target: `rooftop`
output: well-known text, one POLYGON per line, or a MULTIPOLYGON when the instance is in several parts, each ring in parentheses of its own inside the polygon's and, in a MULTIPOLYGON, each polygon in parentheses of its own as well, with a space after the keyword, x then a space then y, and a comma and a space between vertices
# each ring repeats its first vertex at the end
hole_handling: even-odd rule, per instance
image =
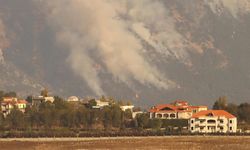
POLYGON ((191 117, 193 118, 197 118, 207 116, 214 116, 216 117, 223 116, 227 118, 236 118, 235 116, 224 110, 203 110, 205 111, 201 111, 196 113, 191 117))

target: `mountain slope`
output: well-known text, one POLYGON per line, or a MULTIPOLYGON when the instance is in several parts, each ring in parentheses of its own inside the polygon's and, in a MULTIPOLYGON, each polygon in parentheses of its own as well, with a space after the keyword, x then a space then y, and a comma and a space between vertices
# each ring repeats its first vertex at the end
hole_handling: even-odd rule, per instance
POLYGON ((189 99, 192 103, 205 104, 212 104, 215 99, 222 95, 227 95, 230 101, 239 102, 247 101, 250 97, 248 93, 250 89, 249 49, 250 31, 249 27, 250 23, 250 0, 239 1, 235 0, 194 0, 184 1, 180 0, 132 1, 128 0, 122 1, 79 1, 53 0, 49 1, 27 0, 23 2, 13 0, 11 1, 0 1, 0 49, 0 60, 1 88, 6 90, 13 89, 24 95, 32 91, 37 92, 43 87, 48 87, 52 92, 66 96, 75 95, 84 96, 110 95, 123 99, 132 99, 136 103, 144 106, 160 102, 167 102, 172 99, 189 99))

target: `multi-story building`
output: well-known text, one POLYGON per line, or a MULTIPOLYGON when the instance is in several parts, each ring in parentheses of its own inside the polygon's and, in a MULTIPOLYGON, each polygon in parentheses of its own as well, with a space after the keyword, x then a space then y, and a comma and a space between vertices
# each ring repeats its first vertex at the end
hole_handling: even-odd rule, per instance
POLYGON ((223 110, 207 110, 205 111, 201 111, 197 113, 194 114, 189 120, 189 128, 190 132, 195 133, 235 133, 237 130, 237 118, 233 115, 223 110))
POLYGON ((37 107, 39 107, 42 102, 49 102, 53 103, 54 101, 54 97, 50 96, 46 97, 42 96, 38 96, 36 97, 32 97, 32 106, 37 107))
POLYGON ((152 119, 154 118, 163 119, 189 119, 193 114, 203 110, 207 110, 207 106, 192 106, 187 103, 189 102, 178 100, 170 104, 165 104, 153 106, 149 111, 151 120, 152 119))

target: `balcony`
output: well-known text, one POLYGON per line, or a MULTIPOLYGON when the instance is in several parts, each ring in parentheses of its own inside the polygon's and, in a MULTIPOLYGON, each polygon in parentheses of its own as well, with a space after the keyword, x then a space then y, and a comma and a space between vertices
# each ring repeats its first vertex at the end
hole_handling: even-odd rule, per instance
POLYGON ((207 125, 206 122, 201 122, 200 121, 199 126, 206 126, 207 125))
POLYGON ((207 119, 207 124, 216 124, 216 120, 209 119, 208 121, 207 119))

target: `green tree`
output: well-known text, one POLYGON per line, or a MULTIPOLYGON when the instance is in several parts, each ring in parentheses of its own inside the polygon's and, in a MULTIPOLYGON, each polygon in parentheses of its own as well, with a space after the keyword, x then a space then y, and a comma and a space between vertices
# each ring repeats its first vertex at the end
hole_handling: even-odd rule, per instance
POLYGON ((0 91, 0 103, 3 99, 4 95, 4 91, 0 91))
POLYGON ((13 108, 8 116, 7 114, 7 118, 6 118, 8 126, 13 129, 23 128, 25 126, 25 122, 24 115, 22 112, 15 108, 14 109, 13 108))
POLYGON ((125 120, 129 120, 132 119, 132 114, 131 110, 127 109, 128 110, 124 110, 126 111, 122 113, 124 113, 124 118, 125 120))
POLYGON ((108 100, 104 97, 106 96, 101 96, 100 101, 103 101, 104 102, 108 100))
POLYGON ((12 91, 10 92, 8 92, 4 94, 4 97, 17 97, 17 96, 16 92, 12 91))
POLYGON ((227 111, 232 114, 236 116, 237 118, 238 116, 238 106, 237 105, 233 103, 229 103, 227 106, 226 111, 227 111))
POLYGON ((26 109, 25 115, 26 113, 26 120, 30 127, 32 128, 36 127, 34 128, 38 128, 40 125, 41 124, 40 119, 40 114, 37 108, 33 107, 29 107, 31 108, 26 109))
POLYGON ((248 103, 243 103, 239 105, 238 108, 238 112, 239 120, 244 121, 248 123, 250 123, 250 114, 249 116, 250 112, 250 104, 248 103))
POLYGON ((216 110, 226 110, 227 106, 227 99, 224 95, 223 97, 219 97, 218 100, 216 100, 213 106, 213 109, 216 110))
POLYGON ((57 113, 56 113, 54 104, 53 104, 49 102, 42 102, 39 107, 39 109, 40 121, 42 125, 48 128, 52 127, 52 125, 56 123, 57 120, 55 119, 59 119, 57 117, 57 113))
POLYGON ((67 111, 66 113, 66 111, 60 116, 62 125, 65 127, 68 127, 73 128, 78 126, 77 117, 76 118, 76 113, 73 109, 72 111, 67 111))
POLYGON ((27 96, 26 100, 28 103, 32 103, 33 97, 34 96, 30 95, 28 96, 27 96))
POLYGON ((88 104, 89 108, 93 108, 92 107, 97 105, 97 103, 95 99, 90 99, 92 100, 89 100, 88 104))
POLYGON ((104 107, 102 111, 103 117, 103 124, 106 129, 110 128, 111 126, 112 128, 112 112, 110 107, 104 107))
POLYGON ((151 119, 149 122, 150 129, 151 128, 157 130, 159 130, 161 128, 162 124, 162 120, 160 119, 151 119))
POLYGON ((1 111, 0 114, 0 130, 3 128, 4 124, 4 117, 1 111))
POLYGON ((48 97, 48 90, 46 88, 41 91, 41 96, 48 97))
POLYGON ((124 106, 126 104, 121 100, 119 100, 118 103, 119 106, 124 106))
POLYGON ((113 127, 121 127, 122 119, 122 111, 119 106, 119 105, 114 104, 114 106, 113 104, 111 108, 112 114, 112 120, 113 118, 112 123, 113 127))
POLYGON ((78 106, 76 113, 75 112, 76 118, 76 120, 77 126, 83 128, 83 127, 87 127, 87 115, 88 111, 87 110, 84 106, 80 106, 79 108, 78 106))
POLYGON ((143 114, 139 114, 136 116, 137 124, 138 122, 138 127, 142 128, 146 128, 148 126, 149 120, 149 115, 144 113, 143 114))
POLYGON ((58 110, 63 109, 67 109, 69 106, 69 104, 62 98, 58 96, 54 96, 54 102, 53 103, 55 107, 55 109, 60 109, 58 110))

